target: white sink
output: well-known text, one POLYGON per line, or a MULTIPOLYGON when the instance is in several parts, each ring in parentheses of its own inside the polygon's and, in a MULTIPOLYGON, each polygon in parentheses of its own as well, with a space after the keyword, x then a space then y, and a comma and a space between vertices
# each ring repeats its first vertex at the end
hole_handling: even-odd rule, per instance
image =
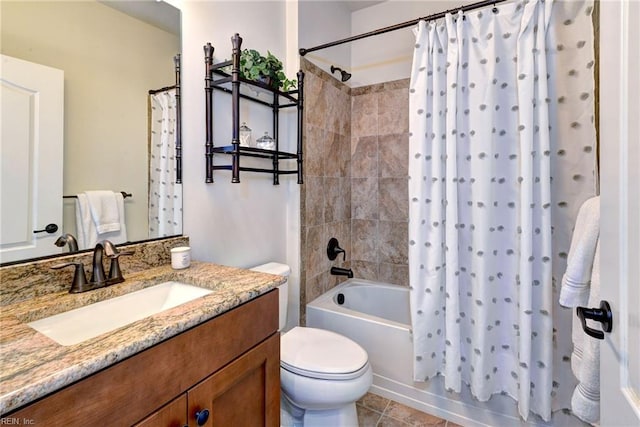
POLYGON ((124 295, 89 305, 28 323, 30 327, 45 335, 62 345, 73 345, 163 311, 180 305, 211 293, 211 290, 177 282, 169 281, 124 295))

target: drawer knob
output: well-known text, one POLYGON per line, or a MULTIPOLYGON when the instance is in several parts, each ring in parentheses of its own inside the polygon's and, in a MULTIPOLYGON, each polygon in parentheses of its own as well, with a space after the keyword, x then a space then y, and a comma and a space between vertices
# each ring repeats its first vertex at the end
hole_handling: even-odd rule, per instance
POLYGON ((205 409, 202 410, 195 413, 195 419, 198 426, 204 426, 207 421, 209 417, 209 410, 205 409))

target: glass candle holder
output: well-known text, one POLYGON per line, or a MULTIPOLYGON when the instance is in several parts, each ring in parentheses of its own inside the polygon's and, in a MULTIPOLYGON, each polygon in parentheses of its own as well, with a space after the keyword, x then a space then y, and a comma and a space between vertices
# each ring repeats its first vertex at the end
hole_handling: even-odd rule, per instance
POLYGON ((251 129, 247 126, 245 122, 243 122, 240 127, 239 130, 239 141, 240 145, 250 147, 248 146, 252 146, 251 129))
POLYGON ((265 134, 257 140, 256 147, 259 148, 263 149, 274 150, 275 148, 275 140, 270 136, 269 136, 268 132, 265 132, 265 134))

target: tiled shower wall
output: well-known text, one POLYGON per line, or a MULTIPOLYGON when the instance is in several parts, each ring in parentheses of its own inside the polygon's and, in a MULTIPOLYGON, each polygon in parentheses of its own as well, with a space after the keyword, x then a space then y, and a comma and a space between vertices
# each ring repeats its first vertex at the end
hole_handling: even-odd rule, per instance
POLYGON ((408 286, 408 199, 407 190, 408 168, 408 93, 409 79, 352 89, 351 94, 351 167, 351 265, 357 277, 408 286))
POLYGON ((330 267, 335 266, 351 267, 356 277, 404 285, 408 285, 407 236, 408 206, 407 196, 408 154, 408 80, 351 89, 303 58, 301 66, 305 73, 305 112, 304 129, 305 183, 301 189, 301 324, 305 324, 305 305, 346 278, 329 275, 330 267), (346 263, 340 257, 334 261, 328 261, 326 247, 330 237, 336 237, 347 252, 346 263))
POLYGON ((305 324, 305 304, 337 284, 337 278, 330 275, 329 271, 332 265, 340 265, 339 261, 329 261, 326 254, 327 241, 332 237, 336 237, 344 249, 350 254, 350 225, 351 209, 350 186, 350 134, 351 130, 350 115, 351 104, 350 89, 308 61, 301 59, 301 65, 305 73, 304 164, 304 184, 301 188, 301 271, 300 280, 301 324, 305 324))

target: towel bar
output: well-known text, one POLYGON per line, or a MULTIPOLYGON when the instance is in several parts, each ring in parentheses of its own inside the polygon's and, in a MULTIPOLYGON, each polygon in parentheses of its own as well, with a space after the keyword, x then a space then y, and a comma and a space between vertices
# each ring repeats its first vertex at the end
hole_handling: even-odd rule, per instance
MULTIPOLYGON (((123 198, 133 197, 131 193, 128 193, 124 191, 120 191, 121 195, 122 193, 123 198)), ((77 195, 72 195, 74 196, 64 196, 62 197, 66 199, 73 198, 77 198, 77 195)))

